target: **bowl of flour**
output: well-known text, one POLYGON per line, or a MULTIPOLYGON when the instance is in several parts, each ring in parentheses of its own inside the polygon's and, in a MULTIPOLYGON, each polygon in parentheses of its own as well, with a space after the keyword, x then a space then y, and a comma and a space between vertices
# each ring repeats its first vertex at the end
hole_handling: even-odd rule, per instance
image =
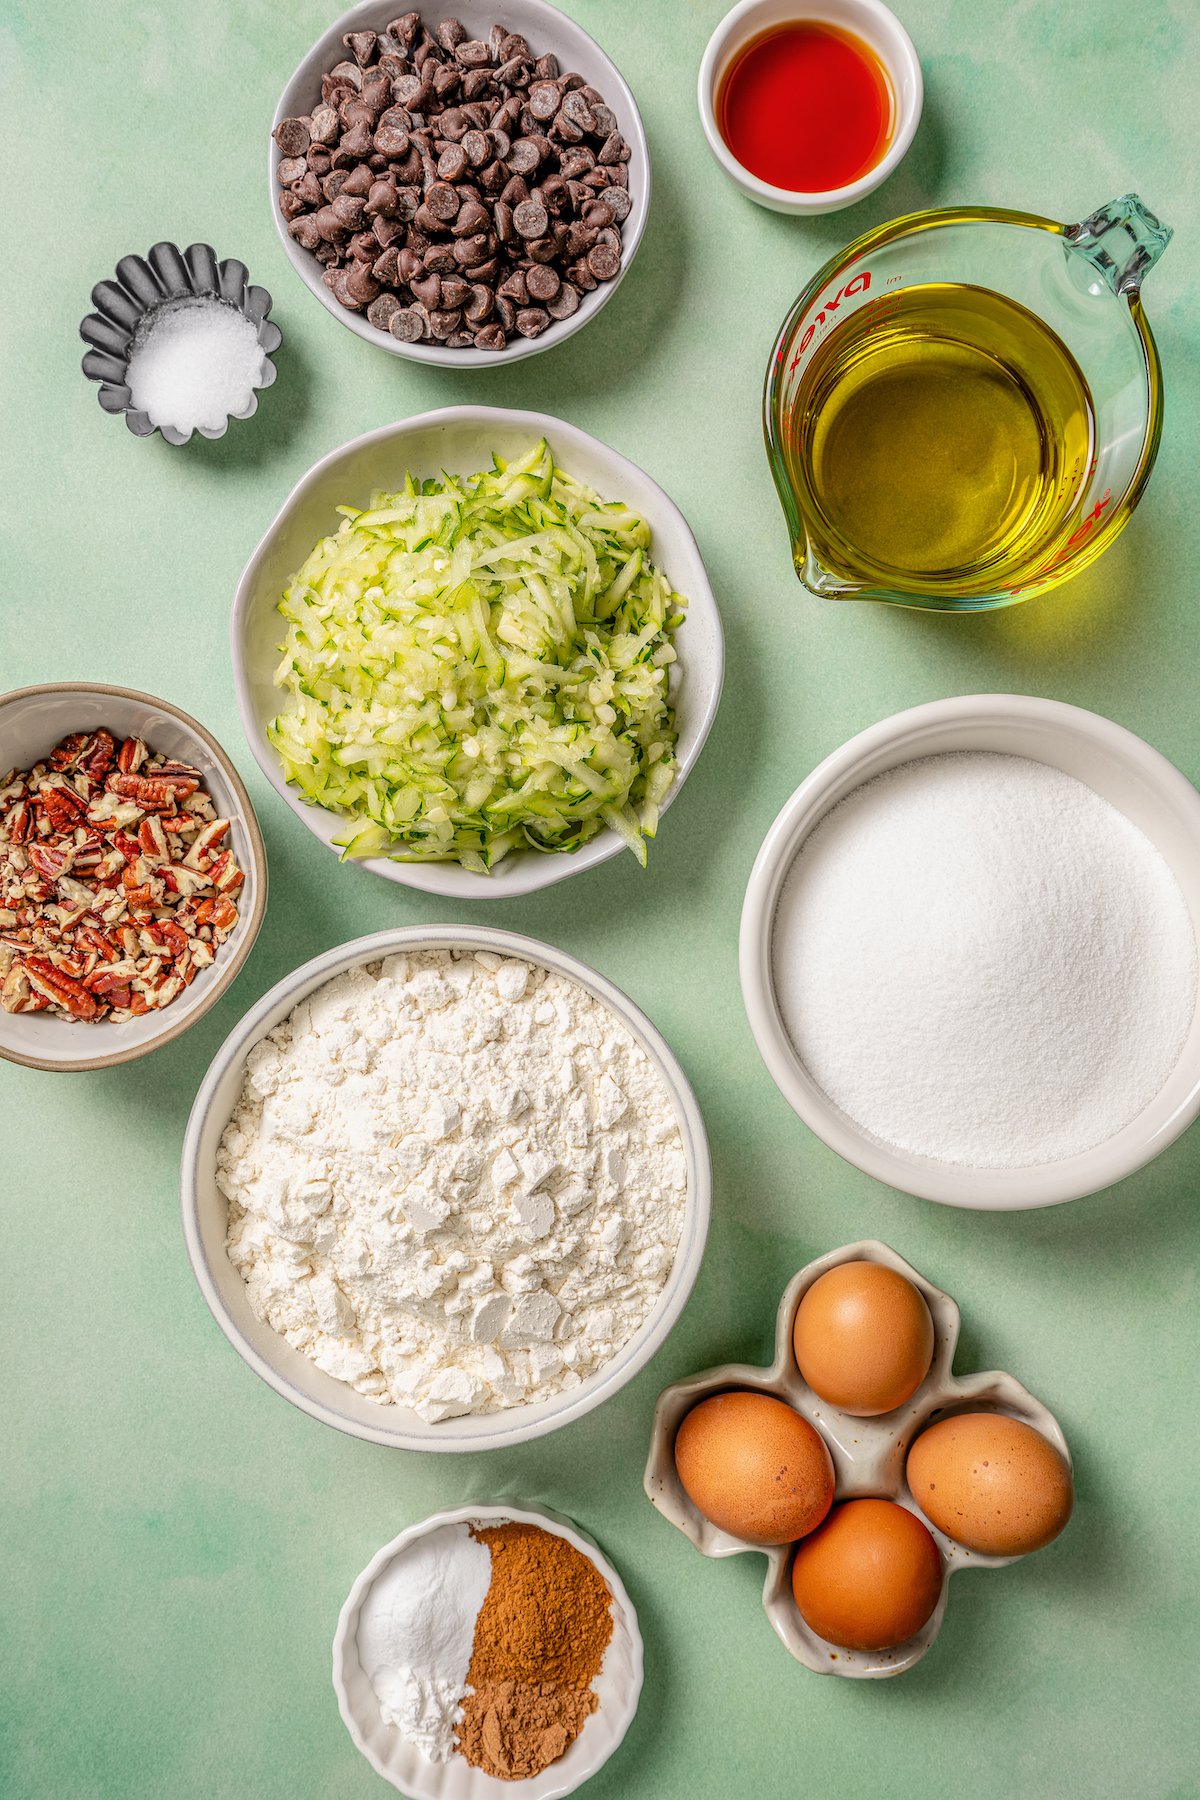
POLYGON ((184 1233, 195 1276, 220 1328, 247 1363, 278 1392, 312 1415, 353 1435, 402 1448, 475 1451, 536 1437, 586 1413, 627 1383, 663 1343, 695 1284, 707 1234, 712 1176, 702 1119, 682 1069, 652 1024, 614 985, 567 954, 517 934, 471 927, 415 927, 379 932, 329 951, 292 972, 253 1008, 216 1055, 192 1108, 181 1162, 184 1233))
POLYGON ((1120 1181, 1165 1149, 1200 1113, 1200 1012, 1196 964, 1200 931, 1200 794, 1160 753, 1113 722, 1065 704, 1023 696, 967 696, 911 709, 863 732, 826 759, 790 798, 767 835, 747 886, 740 938, 741 986, 751 1027, 775 1083, 807 1125, 842 1157, 897 1189, 940 1202, 979 1209, 1018 1209, 1074 1199, 1120 1181))

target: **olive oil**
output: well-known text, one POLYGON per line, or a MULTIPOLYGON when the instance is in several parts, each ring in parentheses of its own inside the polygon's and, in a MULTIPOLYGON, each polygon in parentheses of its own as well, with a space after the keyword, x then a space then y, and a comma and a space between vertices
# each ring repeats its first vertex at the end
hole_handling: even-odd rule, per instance
POLYGON ((932 593, 980 594, 992 587, 1015 587, 1051 561, 1073 522, 1091 461, 1095 433, 1092 399, 1079 365, 1052 329, 1025 308, 1000 293, 969 285, 937 283, 896 289, 838 323, 804 370, 793 407, 788 459, 810 527, 810 549, 818 561, 854 579, 932 593))

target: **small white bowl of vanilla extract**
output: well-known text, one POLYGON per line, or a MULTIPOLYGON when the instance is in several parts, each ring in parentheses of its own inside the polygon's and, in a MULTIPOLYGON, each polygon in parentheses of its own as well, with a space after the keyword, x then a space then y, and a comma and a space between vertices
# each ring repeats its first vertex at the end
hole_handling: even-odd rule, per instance
POLYGON ((713 156, 732 181, 752 200, 773 210, 798 215, 826 214, 853 205, 888 178, 911 146, 923 107, 923 81, 917 52, 899 19, 877 0, 743 0, 724 17, 709 41, 699 72, 698 97, 702 126, 713 156))

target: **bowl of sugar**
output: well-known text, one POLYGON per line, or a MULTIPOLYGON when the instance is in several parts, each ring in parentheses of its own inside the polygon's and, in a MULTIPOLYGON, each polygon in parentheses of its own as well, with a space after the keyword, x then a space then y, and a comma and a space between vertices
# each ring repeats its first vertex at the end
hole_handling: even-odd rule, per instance
POLYGON ((273 300, 266 289, 250 284, 246 265, 232 258, 219 263, 209 245, 193 244, 185 250, 161 241, 144 258, 130 254, 117 263, 115 278, 98 283, 91 296, 95 311, 82 321, 79 334, 90 347, 81 362, 84 374, 99 384, 98 400, 105 411, 124 414, 128 429, 141 438, 157 432, 171 445, 185 444, 194 433, 211 440, 223 436, 231 419, 248 419, 257 409, 259 391, 273 384, 277 372, 269 357, 282 341, 279 328, 268 317, 273 300))
POLYGON ((815 1134, 852 1164, 899 1190, 953 1206, 1004 1211, 1058 1203, 1104 1189, 1144 1165, 1176 1139, 1200 1113, 1200 1010, 1196 962, 1200 929, 1200 794, 1158 751, 1113 722, 1069 705, 1031 697, 971 695, 913 708, 865 730, 831 755, 799 786, 768 832, 747 885, 740 934, 741 984, 749 1021, 767 1067, 784 1096, 815 1134))

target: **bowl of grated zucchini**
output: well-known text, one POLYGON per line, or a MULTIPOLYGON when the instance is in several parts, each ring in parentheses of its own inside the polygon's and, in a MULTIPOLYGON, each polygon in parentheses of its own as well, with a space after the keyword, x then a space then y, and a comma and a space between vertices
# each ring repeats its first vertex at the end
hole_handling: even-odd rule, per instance
POLYGON ((402 884, 454 899, 527 894, 626 851, 646 865, 658 823, 699 754, 717 710, 724 669, 720 617, 695 539, 677 507, 643 471, 579 428, 543 414, 485 407, 454 407, 424 414, 358 437, 322 458, 297 484, 251 557, 239 583, 230 626, 235 684, 248 743, 266 778, 310 830, 338 856, 402 884))

